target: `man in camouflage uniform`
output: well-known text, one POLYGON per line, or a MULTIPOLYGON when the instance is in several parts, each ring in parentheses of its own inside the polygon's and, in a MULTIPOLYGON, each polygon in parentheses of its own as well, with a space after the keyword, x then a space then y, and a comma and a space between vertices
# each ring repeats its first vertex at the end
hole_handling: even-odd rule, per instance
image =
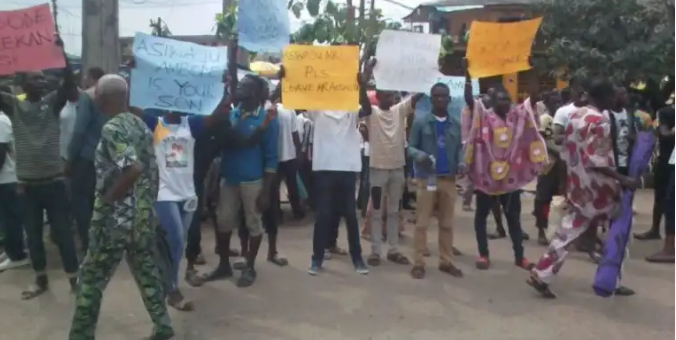
POLYGON ((158 185, 158 173, 150 131, 140 118, 130 113, 126 105, 128 88, 124 79, 116 75, 105 75, 97 84, 95 101, 100 110, 111 117, 103 128, 101 139, 96 152, 95 163, 97 178, 94 211, 89 238, 89 248, 79 271, 76 308, 69 336, 69 340, 94 340, 96 325, 101 307, 102 293, 124 255, 142 296, 143 301, 154 325, 154 331, 148 340, 166 340, 174 335, 164 299, 163 286, 153 252, 156 240, 156 233, 152 207, 157 195, 158 185))

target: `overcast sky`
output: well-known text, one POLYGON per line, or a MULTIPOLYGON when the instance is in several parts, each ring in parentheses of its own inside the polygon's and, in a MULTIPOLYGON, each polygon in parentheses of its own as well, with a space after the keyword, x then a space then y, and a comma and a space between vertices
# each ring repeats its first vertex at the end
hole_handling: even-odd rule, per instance
MULTIPOLYGON (((150 33, 149 24, 151 18, 163 17, 172 33, 176 35, 196 35, 213 34, 213 16, 222 10, 222 0, 120 0, 120 36, 131 36, 138 31, 150 33)), ((67 51, 73 54, 80 55, 81 47, 81 8, 82 0, 57 0, 60 9, 58 20, 67 51)), ((397 20, 408 14, 409 10, 382 0, 376 0, 376 7, 381 9, 386 17, 397 20)), ((47 2, 46 0, 0 0, 0 10, 11 10, 33 6, 47 2)), ((290 14, 292 31, 300 27, 302 22, 290 14)), ((408 0, 395 1, 413 7, 424 1, 408 0)), ((345 0, 335 0, 340 3, 345 0)))

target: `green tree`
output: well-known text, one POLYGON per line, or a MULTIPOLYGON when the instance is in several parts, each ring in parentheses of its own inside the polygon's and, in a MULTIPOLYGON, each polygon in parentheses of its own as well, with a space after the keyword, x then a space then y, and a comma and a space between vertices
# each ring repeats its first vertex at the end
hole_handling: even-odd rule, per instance
POLYGON ((166 24, 159 16, 157 20, 150 20, 150 24, 149 26, 151 29, 151 34, 155 36, 166 37, 168 37, 172 35, 171 31, 169 29, 166 24))
POLYGON ((576 76, 588 76, 597 75, 606 76, 618 82, 647 81, 655 84, 666 75, 672 75, 674 71, 674 24, 673 20, 674 6, 673 0, 548 0, 537 9, 545 15, 538 39, 546 49, 545 57, 534 58, 535 66, 541 71, 561 75, 566 79, 576 76))

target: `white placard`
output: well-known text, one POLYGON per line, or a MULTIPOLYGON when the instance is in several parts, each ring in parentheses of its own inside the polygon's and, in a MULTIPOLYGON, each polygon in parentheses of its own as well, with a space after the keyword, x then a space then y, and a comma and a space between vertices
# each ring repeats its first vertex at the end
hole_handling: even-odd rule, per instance
POLYGON ((430 87, 440 75, 438 61, 441 44, 441 35, 426 34, 404 31, 384 30, 379 37, 376 52, 377 63, 374 70, 374 75, 376 82, 376 88, 382 90, 388 90, 426 93, 430 87))

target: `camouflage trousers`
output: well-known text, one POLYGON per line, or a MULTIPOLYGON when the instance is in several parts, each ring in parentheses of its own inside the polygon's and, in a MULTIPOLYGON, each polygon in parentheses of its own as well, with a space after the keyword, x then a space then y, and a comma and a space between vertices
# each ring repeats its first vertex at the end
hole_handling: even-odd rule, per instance
MULTIPOLYGON (((101 306, 103 292, 124 256, 142 296, 143 302, 149 314, 154 325, 154 335, 159 336, 173 334, 171 323, 167 310, 163 285, 154 253, 154 239, 150 235, 143 237, 128 237, 134 232, 128 231, 125 236, 111 235, 110 231, 105 231, 93 224, 90 233, 90 246, 78 272, 78 285, 76 307, 70 331, 69 340, 94 340, 96 328, 101 306)), ((112 231, 113 234, 121 231, 112 231)))

